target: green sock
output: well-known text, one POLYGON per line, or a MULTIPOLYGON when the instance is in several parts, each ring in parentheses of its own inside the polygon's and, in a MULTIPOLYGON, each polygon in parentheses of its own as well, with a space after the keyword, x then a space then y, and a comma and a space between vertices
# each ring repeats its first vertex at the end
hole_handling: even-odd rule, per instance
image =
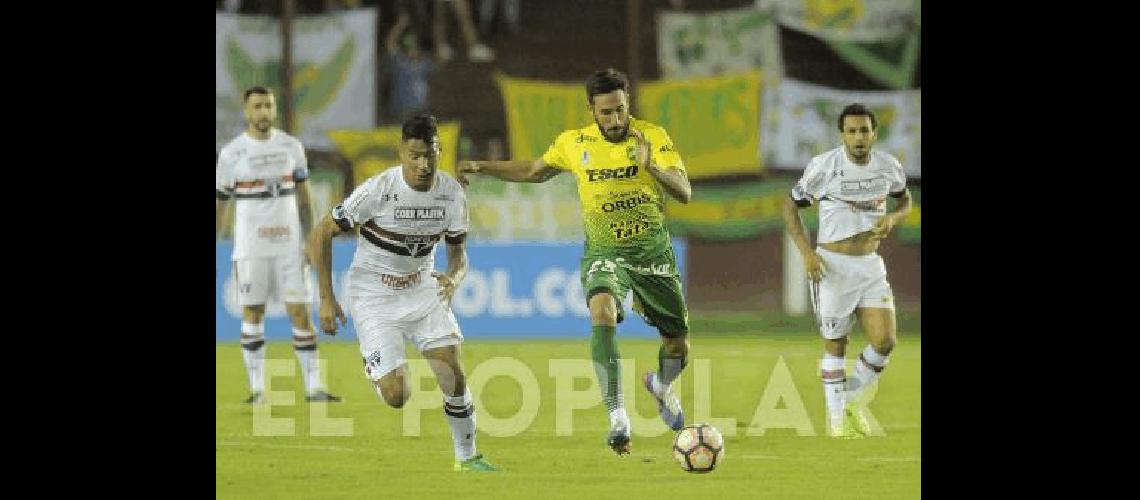
POLYGON ((596 373, 608 411, 625 407, 621 388, 621 381, 620 356, 615 339, 616 327, 610 326, 592 326, 591 353, 596 373))
POLYGON ((661 384, 667 386, 673 382, 680 374, 687 364, 687 356, 683 354, 679 356, 666 354, 663 344, 659 349, 659 364, 658 379, 661 384))

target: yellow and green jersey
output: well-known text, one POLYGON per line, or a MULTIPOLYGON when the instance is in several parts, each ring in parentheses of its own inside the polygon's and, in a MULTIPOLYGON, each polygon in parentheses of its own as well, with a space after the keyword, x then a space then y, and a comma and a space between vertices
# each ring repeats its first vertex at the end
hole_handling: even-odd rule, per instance
MULTIPOLYGON (((608 143, 595 123, 582 128, 569 130, 560 134, 541 159, 546 165, 569 171, 576 176, 583 213, 587 253, 605 252, 640 260, 658 256, 670 249, 670 240, 664 217, 664 193, 652 175, 637 165, 635 156, 636 138, 631 134, 621 143, 608 143)), ((657 125, 631 117, 630 126, 642 132, 651 145, 653 162, 662 169, 678 168, 684 170, 684 165, 666 131, 657 125)))

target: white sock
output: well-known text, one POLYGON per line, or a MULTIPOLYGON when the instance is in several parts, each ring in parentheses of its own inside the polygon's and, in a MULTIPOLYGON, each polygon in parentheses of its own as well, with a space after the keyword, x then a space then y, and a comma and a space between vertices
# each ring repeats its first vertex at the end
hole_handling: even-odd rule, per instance
POLYGON ((300 364, 301 371, 308 394, 313 394, 316 392, 324 389, 320 376, 319 358, 314 334, 310 331, 301 330, 294 328, 293 331, 295 352, 300 364))
POLYGON ((476 417, 472 400, 468 389, 464 387, 463 396, 444 396, 444 410, 452 433, 455 455, 457 460, 466 460, 476 455, 475 439, 476 435, 476 417))
POLYGON ((241 343, 243 358, 247 371, 251 392, 264 392, 264 356, 265 350, 261 324, 242 322, 241 343))
POLYGON ((876 352, 869 343, 862 352, 860 356, 855 363, 854 377, 849 378, 847 385, 847 390, 853 392, 859 391, 863 388, 870 385, 875 382, 884 368, 888 360, 888 356, 883 356, 876 352))
POLYGON ((829 416, 829 425, 836 426, 842 424, 845 400, 845 379, 844 358, 825 353, 820 365, 825 399, 829 416))
POLYGON ((609 418, 611 426, 611 430, 618 428, 624 428, 631 431, 631 426, 627 412, 624 407, 620 407, 609 412, 609 418))
POLYGON ((650 387, 653 393, 660 394, 665 389, 665 385, 661 383, 659 375, 657 373, 653 373, 650 377, 650 387))

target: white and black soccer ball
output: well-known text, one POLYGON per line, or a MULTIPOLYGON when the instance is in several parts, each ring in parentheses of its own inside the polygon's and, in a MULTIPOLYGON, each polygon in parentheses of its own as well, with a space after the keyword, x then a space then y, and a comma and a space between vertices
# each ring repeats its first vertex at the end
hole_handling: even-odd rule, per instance
POLYGON ((724 439, 718 430, 710 425, 698 423, 684 427, 676 436, 673 444, 672 453, 673 457, 686 472, 701 473, 707 473, 712 471, 724 461, 724 439))

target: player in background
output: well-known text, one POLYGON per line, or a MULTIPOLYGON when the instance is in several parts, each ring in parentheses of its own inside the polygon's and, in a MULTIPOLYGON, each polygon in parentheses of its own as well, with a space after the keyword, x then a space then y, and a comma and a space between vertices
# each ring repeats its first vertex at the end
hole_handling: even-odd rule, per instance
POLYGON ((452 433, 457 471, 498 471, 477 452, 475 442, 476 416, 460 357, 461 332, 449 302, 468 269, 465 241, 468 228, 466 197, 462 186, 446 173, 436 171, 440 150, 436 119, 428 114, 418 114, 404 122, 399 149, 401 164, 390 168, 365 181, 321 221, 311 237, 310 246, 318 267, 321 330, 332 335, 346 318, 333 292, 331 242, 333 236, 359 228, 357 246, 345 286, 364 364, 364 371, 380 398, 393 408, 402 408, 411 393, 406 371, 405 341, 412 342, 432 368, 444 397, 444 410, 452 433), (434 248, 441 239, 447 244, 447 272, 434 272, 434 248))
POLYGON ((826 350, 821 361, 821 372, 828 415, 829 436, 849 439, 864 437, 870 430, 865 417, 853 402, 863 388, 874 382, 883 370, 896 343, 896 323, 893 294, 887 279, 883 259, 876 252, 880 243, 911 209, 911 200, 902 166, 896 158, 888 153, 872 149, 876 136, 877 122, 874 114, 861 103, 845 106, 837 120, 843 145, 812 158, 783 206, 783 217, 788 232, 801 254, 810 284, 812 301, 826 350), (856 362, 854 377, 846 377, 844 361, 848 334, 855 318, 860 322, 869 340, 856 362), (819 226, 816 249, 811 248, 798 210, 819 204, 819 226), (887 197, 899 200, 893 210, 887 211, 887 197))
POLYGON ((463 174, 483 174, 513 182, 544 182, 565 171, 575 175, 583 211, 586 237, 585 254, 581 261, 581 279, 592 321, 591 354, 611 422, 607 443, 618 455, 630 452, 630 425, 621 388, 620 356, 615 337, 617 324, 623 320, 622 300, 633 291, 633 308, 661 334, 658 371, 644 374, 643 384, 658 402, 659 412, 666 424, 676 431, 684 427, 684 414, 671 385, 688 363, 688 315, 664 214, 664 192, 685 204, 691 199, 691 189, 682 160, 665 129, 630 115, 628 80, 623 73, 610 69, 595 72, 586 82, 587 105, 596 123, 562 132, 541 158, 533 160, 463 162, 460 169, 460 182, 466 182, 463 174))
POLYGON ((310 316, 311 281, 304 251, 305 236, 312 223, 307 162, 302 145, 297 139, 271 125, 277 117, 274 95, 265 87, 252 87, 245 91, 243 97, 247 130, 221 148, 216 169, 216 238, 220 233, 228 215, 229 200, 233 199, 236 206, 233 255, 233 274, 242 311, 241 345, 251 391, 246 403, 264 403, 264 363, 265 353, 263 323, 267 298, 275 292, 284 303, 292 324, 294 350, 299 361, 309 401, 335 402, 341 399, 326 391, 321 381, 317 341, 310 316))

